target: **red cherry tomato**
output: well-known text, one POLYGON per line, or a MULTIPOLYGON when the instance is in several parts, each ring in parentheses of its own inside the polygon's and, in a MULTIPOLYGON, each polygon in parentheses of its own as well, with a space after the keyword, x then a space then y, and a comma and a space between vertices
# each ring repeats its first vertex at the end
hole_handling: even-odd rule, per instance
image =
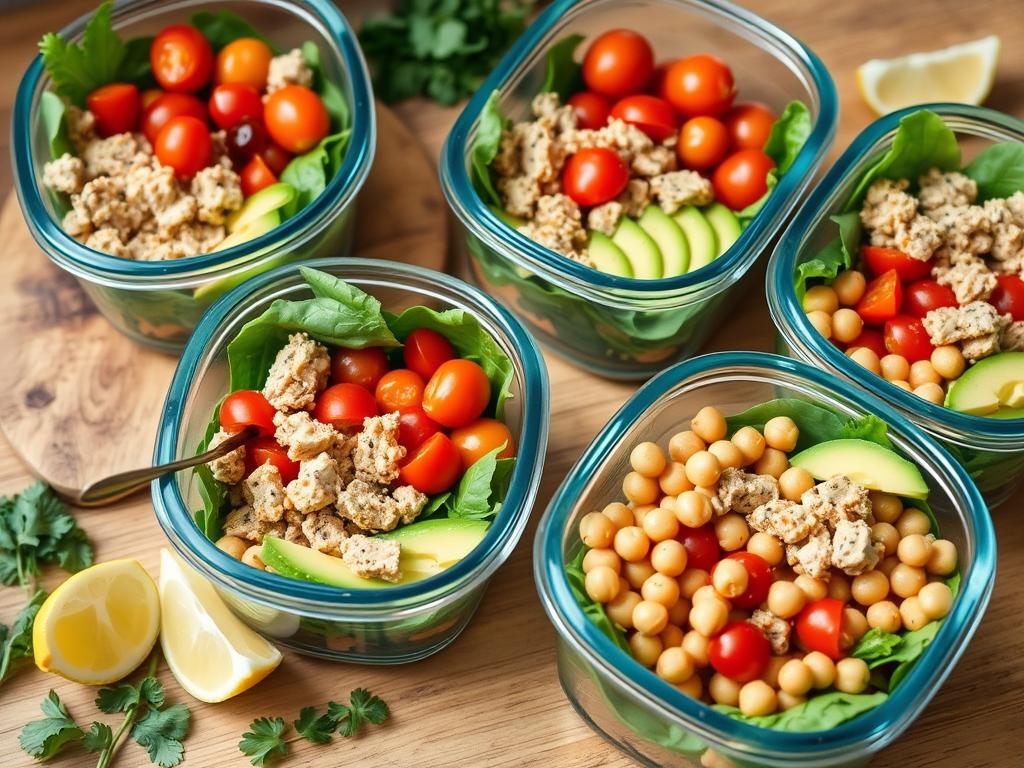
POLYGON ((265 148, 259 153, 267 165, 275 175, 280 176, 293 157, 285 150, 278 145, 272 142, 268 142, 265 148))
POLYGON ((582 149, 570 157, 566 163, 563 172, 563 187, 567 195, 581 206, 596 206, 615 199, 625 188, 629 179, 629 169, 616 151, 607 148, 593 147, 582 149))
POLYGON ((667 68, 662 85, 662 96, 682 115, 689 118, 703 115, 722 116, 730 107, 737 92, 731 70, 721 59, 707 54, 698 54, 675 61, 667 68))
POLYGON ((389 369, 390 365, 385 350, 377 346, 361 349, 338 348, 332 356, 331 375, 331 383, 351 383, 362 387, 370 392, 374 392, 379 381, 389 369))
POLYGON ((740 621, 728 625, 721 633, 710 640, 708 647, 708 660, 715 671, 735 681, 744 683, 759 678, 767 668, 771 654, 771 647, 763 632, 748 622, 740 621))
POLYGON ((715 170, 712 179, 716 198, 733 210, 740 210, 760 199, 767 190, 767 174, 775 165, 773 160, 760 150, 741 150, 726 158, 715 170))
POLYGON ((267 400, 261 392, 253 390, 239 390, 228 395, 222 403, 219 413, 220 426, 228 432, 236 433, 248 426, 253 425, 259 428, 261 436, 273 436, 276 430, 274 419, 277 410, 267 400))
POLYGON ((883 325, 886 320, 896 316, 899 312, 903 302, 903 289, 896 269, 890 269, 877 277, 869 283, 863 296, 856 306, 856 310, 866 324, 883 325))
POLYGON ((328 134, 330 127, 330 118, 320 97, 313 91, 301 85, 289 85, 272 92, 264 104, 264 119, 268 133, 275 142, 288 151, 298 155, 310 150, 328 134))
POLYGON ((377 384, 375 391, 376 400, 382 412, 387 413, 398 411, 414 407, 423 407, 425 385, 424 380, 420 375, 409 369, 395 369, 384 374, 377 384))
POLYGON ((442 493, 455 485, 462 473, 462 466, 458 451, 449 438, 441 432, 437 432, 416 449, 400 468, 399 483, 411 485, 423 493, 430 495, 442 493))
POLYGON ((931 271, 931 262, 918 260, 895 248, 872 246, 862 246, 860 250, 861 257, 871 273, 876 276, 894 269, 902 282, 910 281, 928 277, 931 271))
POLYGON ((453 359, 444 363, 438 368, 430 379, 423 394, 423 409, 430 417, 443 426, 454 429, 466 426, 481 416, 487 407, 491 394, 490 383, 484 371, 477 363, 463 359, 453 359))
POLYGON ((468 425, 452 432, 450 438, 459 451, 464 467, 468 468, 486 454, 504 445, 504 449, 498 453, 497 458, 510 458, 515 455, 514 440, 508 427, 500 421, 488 418, 481 418, 468 425))
POLYGON ((430 379, 436 371, 443 363, 456 357, 456 353, 450 342, 441 334, 428 328, 420 328, 411 332, 404 342, 403 356, 406 367, 418 374, 426 381, 430 379))
POLYGON ((205 123, 207 119, 207 111, 204 103, 194 96, 182 93, 164 93, 151 102, 143 111, 142 120, 142 131, 151 144, 155 145, 160 131, 172 117, 189 116, 197 118, 205 123))
POLYGON ((645 94, 634 94, 618 101, 611 109, 611 116, 635 125, 656 142, 661 142, 675 133, 677 124, 675 114, 671 105, 663 99, 645 94))
POLYGON ((257 121, 262 119, 263 105, 260 94, 254 87, 241 83, 226 83, 214 87, 208 103, 210 117, 217 126, 224 129, 228 129, 246 119, 257 121))
MULTIPOLYGON (((749 609, 755 608, 767 600, 769 589, 773 580, 771 568, 764 559, 755 554, 747 552, 737 552, 728 556, 728 559, 738 560, 744 567, 748 574, 748 588, 745 593, 729 600, 733 606, 738 608, 749 609)), ((711 571, 712 575, 718 566, 717 562, 711 571)))
POLYGON ((590 91, 585 91, 574 94, 566 103, 573 108, 578 128, 596 130, 606 125, 611 112, 611 104, 606 98, 590 91))
POLYGON ((706 116, 688 119, 680 129, 676 149, 679 161, 686 168, 698 170, 710 169, 720 163, 727 154, 729 142, 725 126, 717 118, 706 116))
POLYGON ((825 654, 835 662, 843 657, 840 639, 844 603, 838 599, 825 597, 807 604, 796 618, 795 626, 797 637, 801 645, 809 651, 818 651, 825 654))
POLYGON ((366 418, 378 415, 377 404, 372 394, 362 387, 351 383, 339 383, 328 387, 317 399, 313 412, 316 420, 333 426, 339 431, 349 433, 357 432, 361 429, 366 418))
POLYGON ((1010 313, 1013 321, 1024 321, 1024 280, 1014 275, 999 275, 997 279, 997 286, 993 291, 989 300, 1000 314, 1010 313))
POLYGON ((903 311, 915 317, 925 317, 929 311, 943 307, 954 307, 958 305, 954 292, 948 287, 927 279, 914 282, 905 287, 903 311))
POLYGON ((846 345, 846 349, 853 349, 859 347, 867 347, 876 353, 880 358, 888 354, 883 333, 877 329, 869 327, 864 327, 859 335, 853 340, 846 345))
POLYGON ((188 93, 197 91, 204 87, 210 79, 213 70, 214 60, 212 48, 204 35, 195 27, 185 24, 167 26, 155 37, 150 49, 150 60, 154 76, 161 87, 167 91, 188 93))
POLYGON ((297 479, 300 467, 300 462, 289 459, 287 455, 287 449, 279 444, 273 437, 258 437, 247 443, 244 459, 246 477, 255 469, 264 464, 269 463, 278 468, 283 483, 286 484, 297 479))
POLYGON ((696 568, 710 572, 720 558, 721 554, 717 536, 712 525, 708 524, 700 528, 693 528, 683 527, 680 536, 680 540, 687 552, 687 559, 688 567, 696 568))
POLYGON ((141 98, 137 87, 129 83, 110 83, 94 90, 87 96, 86 105, 95 117, 97 133, 102 137, 136 130, 141 110, 141 98))
POLYGON ((157 88, 149 88, 142 91, 140 97, 141 104, 143 111, 147 108, 165 93, 157 88))
POLYGON ((241 191, 246 198, 265 188, 279 181, 259 155, 255 155, 243 168, 240 175, 241 191))
POLYGON ((612 99, 616 99, 641 91, 650 79, 654 69, 654 56, 650 45, 644 37, 635 32, 624 29, 615 29, 600 35, 588 48, 583 61, 583 77, 589 89, 612 99))
POLYGON ((221 49, 216 58, 216 83, 243 83, 252 87, 261 92, 265 89, 269 66, 273 53, 267 44, 256 38, 239 38, 229 43, 221 49))
POLYGON ((898 315, 885 322, 884 328, 885 346, 889 352, 903 356, 911 363, 921 360, 929 360, 934 347, 920 319, 904 315, 898 315))
POLYGON ((754 149, 763 150, 777 117, 765 104, 753 102, 735 105, 726 115, 724 121, 730 144, 734 152, 741 149, 754 149))
POLYGON ((155 146, 155 153, 161 164, 172 167, 178 177, 185 179, 190 178, 199 171, 209 166, 212 160, 212 140, 206 123, 192 116, 178 116, 169 120, 159 132, 155 146))
POLYGON ((399 433, 398 438, 399 442, 411 453, 433 435, 441 431, 441 427, 435 422, 419 407, 411 407, 399 412, 399 433))

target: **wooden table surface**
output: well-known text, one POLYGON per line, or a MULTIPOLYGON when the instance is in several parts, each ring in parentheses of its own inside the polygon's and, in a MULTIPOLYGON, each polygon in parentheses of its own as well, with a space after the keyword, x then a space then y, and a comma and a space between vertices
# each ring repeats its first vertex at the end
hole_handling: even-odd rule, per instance
MULTIPOLYGON (((346 695, 353 687, 366 686, 389 701, 394 716, 384 730, 329 747, 301 745, 287 765, 330 766, 543 766, 554 768, 632 765, 630 761, 591 732, 566 704, 556 677, 552 634, 535 593, 530 566, 531 525, 516 552, 494 579, 473 624, 455 644, 433 658, 412 666, 383 668, 337 665, 288 654, 281 668, 255 689, 215 707, 188 700, 164 670, 171 698, 191 704, 194 722, 186 743, 188 766, 246 766, 235 745, 251 719, 267 714, 293 719, 300 707, 346 695)), ((1000 561, 994 599, 972 645, 926 712, 896 744, 882 752, 872 765, 897 767, 1005 768, 1023 764, 1024 642, 1020 619, 1024 604, 1024 529, 1015 518, 1024 502, 1020 492, 995 515, 1000 561)), ((808 43, 830 68, 840 93, 842 113, 834 157, 872 118, 856 94, 854 68, 868 58, 928 49, 996 33, 1005 41, 997 83, 988 105, 1024 117, 1024 16, 1017 1, 926 0, 838 2, 834 0, 751 0, 747 5, 808 43)), ((557 484, 591 438, 635 388, 593 378, 548 355, 552 397, 552 428, 545 474, 534 522, 557 484)), ((0 152, 9 157, 7 126, 17 81, 41 34, 94 7, 94 0, 31 3, 0 16, 0 91, 0 152)), ((23 723, 39 716, 37 704, 54 687, 80 720, 93 719, 93 690, 26 668, 0 690, 0 759, 2 766, 32 765, 15 743, 23 723)), ((155 575, 163 537, 145 502, 77 515, 95 543, 99 560, 134 555, 155 575)), ((753 300, 710 342, 709 349, 771 349, 771 323, 763 300, 753 300)), ((455 111, 416 101, 397 109, 435 157, 455 111)), ((16 493, 32 479, 7 444, 0 442, 0 494, 16 493)), ((20 590, 0 589, 0 619, 9 622, 23 601, 20 590)), ((149 764, 135 745, 126 745, 117 764, 125 767, 149 764)), ((353 19, 384 2, 341 2, 353 19)), ((58 766, 92 765, 79 751, 52 763, 58 766)), ((0 192, 10 190, 10 168, 0 167, 0 192)), ((756 284, 749 295, 760 298, 756 284)))

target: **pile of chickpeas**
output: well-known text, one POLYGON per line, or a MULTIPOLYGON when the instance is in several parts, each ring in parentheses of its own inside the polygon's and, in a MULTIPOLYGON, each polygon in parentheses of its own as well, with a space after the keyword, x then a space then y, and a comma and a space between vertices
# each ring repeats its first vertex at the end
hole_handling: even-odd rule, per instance
MULTIPOLYGON (((888 354, 881 357, 872 349, 864 346, 851 346, 846 349, 846 355, 875 374, 881 376, 894 385, 936 404, 943 404, 948 386, 961 376, 966 367, 966 361, 960 349, 954 345, 935 346, 929 360, 919 360, 912 363, 902 355, 888 354)), ((856 270, 848 270, 838 274, 831 285, 818 285, 807 289, 802 303, 808 319, 821 335, 845 345, 855 341, 864 328, 863 320, 853 307, 859 302, 865 292, 866 280, 864 274, 856 270)))
POLYGON ((748 571, 738 560, 723 558, 742 549, 757 555, 772 569, 773 580, 764 607, 786 621, 794 620, 807 604, 829 596, 844 602, 841 647, 847 650, 872 627, 892 633, 917 629, 949 613, 954 595, 943 580, 957 569, 957 553, 953 542, 931 537, 929 516, 889 493, 871 492, 875 520, 871 537, 884 545, 884 555, 877 568, 852 578, 835 569, 827 581, 796 574, 785 563, 785 544, 770 534, 751 531, 743 515, 729 511, 716 516, 711 505, 723 467, 735 467, 777 478, 782 497, 796 501, 816 482, 805 469, 789 466, 787 452, 794 450, 800 432, 788 416, 768 420, 762 432, 747 425, 726 440, 727 424, 717 407, 705 407, 691 420, 690 429, 673 435, 668 444, 668 455, 654 442, 641 442, 630 451, 631 470, 621 482, 626 503, 614 502, 581 518, 578 531, 588 549, 583 560, 586 594, 603 605, 609 618, 626 630, 632 657, 693 698, 739 707, 744 716, 766 715, 801 704, 812 691, 830 688, 857 694, 868 688, 869 669, 862 659, 847 657, 835 662, 822 652, 803 653, 796 649, 796 632, 791 633, 791 652, 773 657, 761 678, 741 684, 709 668, 709 642, 729 624, 748 619, 751 612, 734 608, 729 600, 748 590, 748 571), (688 566, 688 551, 682 542, 686 529, 712 526, 721 553, 712 579, 708 571, 688 566))

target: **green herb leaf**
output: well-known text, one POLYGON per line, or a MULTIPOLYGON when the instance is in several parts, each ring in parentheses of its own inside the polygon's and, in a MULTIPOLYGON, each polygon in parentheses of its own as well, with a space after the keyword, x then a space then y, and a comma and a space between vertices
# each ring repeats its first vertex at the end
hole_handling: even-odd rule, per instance
POLYGON ((492 493, 492 483, 497 465, 497 455, 506 447, 502 445, 492 450, 473 463, 464 473, 457 487, 454 497, 451 499, 449 517, 469 519, 486 519, 494 513, 490 500, 492 493))
POLYGON ((1017 142, 1006 142, 991 145, 978 154, 973 161, 965 167, 963 173, 973 179, 978 184, 978 203, 990 199, 1008 197, 1019 191, 1024 190, 1024 144, 1017 142))
POLYGON ((544 82, 539 93, 556 92, 564 103, 580 86, 582 77, 581 72, 581 65, 574 60, 574 52, 584 39, 584 35, 574 34, 566 37, 554 44, 548 49, 546 57, 546 73, 544 82))
POLYGON ((102 85, 116 81, 126 54, 126 45, 113 30, 111 19, 112 3, 108 1, 101 4, 85 26, 82 44, 72 43, 58 34, 50 33, 44 35, 39 45, 44 66, 52 81, 54 91, 80 107, 84 107, 86 98, 91 91, 102 85))
POLYGON ((871 629, 861 637, 850 651, 851 656, 862 659, 866 662, 871 662, 877 659, 891 656, 893 652, 902 642, 900 635, 886 632, 877 627, 871 629))
POLYGON ((113 743, 113 735, 110 726, 99 722, 93 722, 89 731, 84 734, 82 744, 84 750, 91 753, 100 752, 110 749, 113 743))
POLYGON ((39 111, 43 127, 51 151, 51 155, 55 160, 65 154, 75 155, 76 151, 69 137, 66 121, 66 107, 64 101, 54 92, 48 90, 41 93, 39 111))
POLYGON ((802 704, 772 715, 753 717, 744 716, 737 708, 724 705, 712 705, 714 709, 749 724, 777 731, 798 732, 814 732, 830 730, 881 705, 888 698, 886 693, 860 694, 850 694, 839 692, 832 692, 814 696, 802 704))
POLYGON ((239 750, 246 756, 251 758, 251 764, 255 766, 262 766, 275 756, 283 756, 288 754, 289 746, 283 737, 285 722, 281 717, 271 718, 262 717, 255 720, 250 724, 250 730, 244 734, 238 746, 239 750))
POLYGON ((170 768, 182 762, 184 755, 184 748, 181 740, 187 732, 190 721, 190 712, 184 704, 178 703, 159 709, 154 706, 149 707, 143 716, 136 721, 131 730, 131 737, 148 752, 151 762, 163 768, 170 768))
POLYGON ((294 157, 281 173, 280 181, 290 184, 296 188, 298 194, 288 210, 289 216, 305 207, 321 194, 340 169, 342 159, 350 137, 350 130, 346 129, 327 136, 313 149, 305 154, 294 157))
POLYGON ((46 718, 30 722, 24 726, 19 737, 19 743, 22 749, 36 759, 45 760, 57 755, 67 744, 80 740, 84 735, 82 731, 75 723, 55 691, 51 690, 41 704, 41 709, 46 718))
POLYGON ((35 617, 47 596, 46 591, 38 590, 17 615, 9 631, 6 626, 0 624, 0 680, 0 686, 25 662, 33 659, 33 644, 32 633, 35 617))
POLYGON ((332 702, 328 703, 328 713, 339 725, 339 732, 342 736, 349 737, 357 734, 366 722, 379 725, 386 721, 389 715, 388 707, 384 701, 363 688, 357 688, 351 692, 348 706, 332 702))
POLYGON ((293 724, 298 734, 307 740, 316 743, 326 743, 330 741, 338 722, 327 713, 320 714, 316 707, 305 707, 300 712, 299 717, 293 724))
POLYGON ((270 42, 264 37, 242 17, 229 11, 222 10, 215 14, 203 11, 193 14, 190 19, 190 23, 201 31, 210 43, 215 52, 221 49, 234 40, 247 37, 256 38, 264 42, 274 50, 270 42))
POLYGON ((496 90, 490 96, 482 109, 476 134, 470 151, 471 175, 474 187, 483 200, 490 205, 501 206, 501 200, 494 186, 489 167, 499 152, 502 133, 506 124, 506 120, 501 111, 499 104, 500 93, 496 90))
POLYGON ((110 714, 118 712, 126 712, 139 704, 140 698, 139 690, 136 686, 129 683, 122 683, 114 687, 105 687, 99 690, 95 702, 96 707, 102 712, 110 714))

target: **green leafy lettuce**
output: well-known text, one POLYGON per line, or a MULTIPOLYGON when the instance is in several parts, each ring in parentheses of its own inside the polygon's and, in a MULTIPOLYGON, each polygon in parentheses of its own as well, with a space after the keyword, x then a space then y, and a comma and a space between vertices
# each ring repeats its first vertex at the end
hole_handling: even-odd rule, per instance
POLYGON ((502 132, 507 125, 499 104, 500 92, 495 90, 488 98, 481 113, 477 133, 470 151, 471 179, 474 187, 483 200, 492 206, 501 206, 501 200, 494 186, 489 167, 497 155, 499 149, 502 132))
POLYGON ((963 172, 978 184, 978 202, 990 199, 1008 197, 1019 191, 1024 190, 1024 144, 1016 142, 1005 142, 991 145, 977 155, 974 160, 964 168, 963 172))
POLYGON ((792 398, 782 398, 762 403, 738 414, 727 417, 726 421, 730 434, 745 426, 751 426, 762 432, 766 422, 778 416, 787 416, 797 424, 800 434, 795 450, 800 451, 822 442, 837 439, 856 438, 869 440, 892 450, 892 445, 887 435, 887 428, 884 422, 872 414, 854 418, 847 418, 828 408, 803 400, 792 398))
POLYGON ((888 697, 886 693, 880 692, 869 694, 850 694, 839 692, 831 692, 812 697, 802 704, 770 715, 762 716, 745 716, 735 707, 715 704, 712 708, 733 718, 752 725, 773 730, 792 732, 813 732, 830 730, 881 705, 888 697))

